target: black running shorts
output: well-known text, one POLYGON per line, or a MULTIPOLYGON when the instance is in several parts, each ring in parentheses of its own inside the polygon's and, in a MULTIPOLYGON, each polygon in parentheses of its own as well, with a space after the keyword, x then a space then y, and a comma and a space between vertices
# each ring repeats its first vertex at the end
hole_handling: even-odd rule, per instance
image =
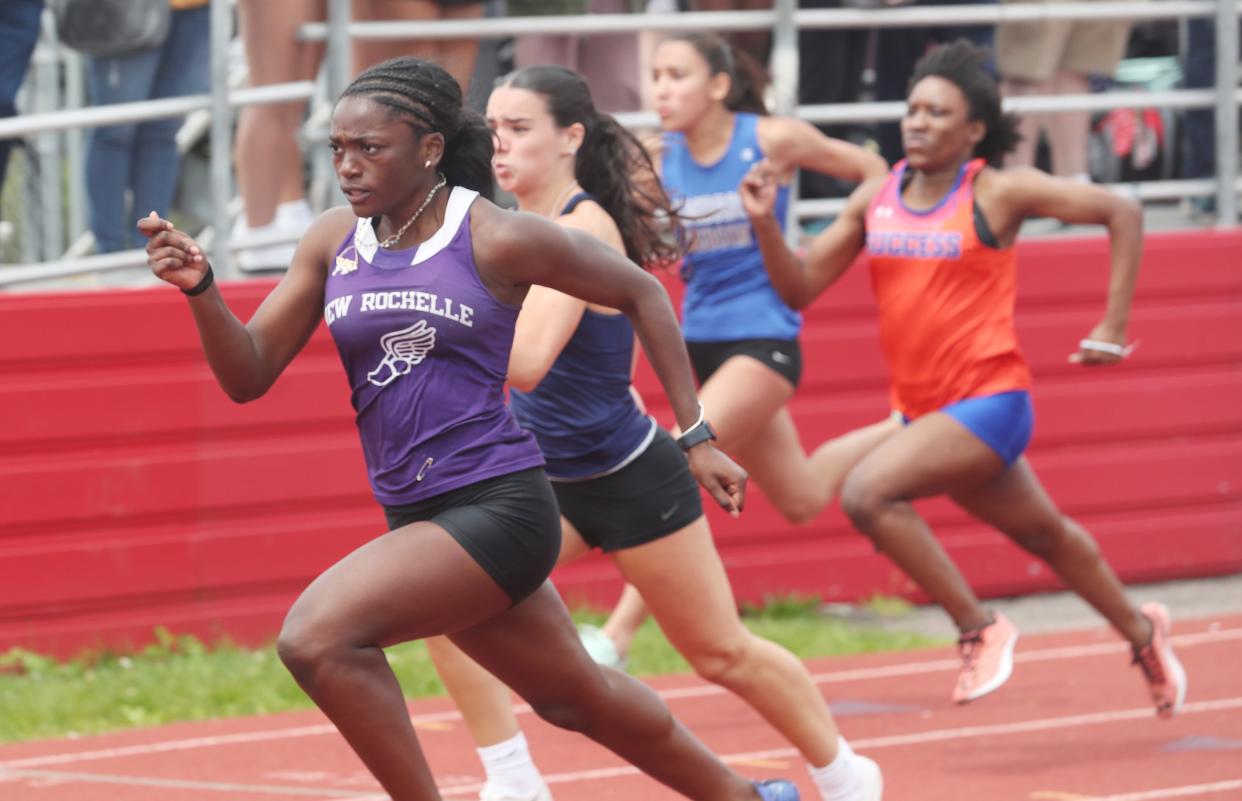
POLYGON ((557 502, 542 466, 481 481, 408 505, 383 507, 390 530, 417 522, 429 521, 445 529, 510 597, 514 605, 538 589, 550 574, 558 559, 561 545, 561 527, 557 502))
POLYGON ((667 431, 658 428, 651 443, 637 458, 616 472, 582 481, 553 481, 552 486, 563 515, 590 546, 609 552, 635 547, 678 531, 698 519, 703 513, 699 486, 689 471, 685 455, 667 431))
POLYGON ((735 356, 749 356, 759 361, 789 381, 795 389, 799 386, 802 370, 802 357, 799 340, 765 339, 748 339, 748 340, 703 342, 697 341, 687 341, 686 346, 700 385, 704 383, 729 359, 735 356))

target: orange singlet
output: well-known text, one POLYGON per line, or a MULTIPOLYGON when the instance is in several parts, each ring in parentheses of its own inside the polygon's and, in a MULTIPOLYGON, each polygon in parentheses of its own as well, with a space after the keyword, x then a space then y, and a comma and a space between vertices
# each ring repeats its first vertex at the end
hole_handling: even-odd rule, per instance
POLYGON ((890 368, 893 407, 911 420, 963 399, 1030 387, 1030 370, 1018 346, 1013 320, 1016 291, 1016 258, 1013 248, 997 249, 981 241, 974 220, 974 180, 986 163, 978 158, 963 165, 951 190, 933 207, 922 212, 908 208, 900 197, 907 168, 904 160, 894 167, 881 191, 871 200, 866 217, 866 243, 880 319, 882 345, 890 368))

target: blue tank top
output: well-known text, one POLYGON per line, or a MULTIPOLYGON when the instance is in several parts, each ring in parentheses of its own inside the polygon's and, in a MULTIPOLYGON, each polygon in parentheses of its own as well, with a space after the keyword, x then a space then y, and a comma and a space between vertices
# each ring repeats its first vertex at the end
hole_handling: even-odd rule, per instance
MULTIPOLYGON (((690 341, 725 341, 757 338, 796 339, 801 326, 801 316, 782 301, 770 283, 753 231, 737 190, 740 183, 753 164, 764 158, 757 137, 758 115, 738 112, 734 116, 734 130, 728 150, 715 164, 704 166, 694 161, 680 132, 664 133, 661 170, 663 184, 682 215, 689 238, 689 251, 683 262, 682 278, 686 283, 682 312, 683 336, 690 341)), ((778 189, 775 215, 783 230, 790 189, 786 185, 778 189)))
POLYGON ((359 220, 354 231, 342 243, 326 284, 324 316, 345 368, 369 477, 376 498, 384 505, 406 505, 482 480, 544 463, 533 437, 519 427, 504 403, 504 387, 518 308, 499 302, 483 284, 473 258, 469 209, 477 193, 456 186, 449 197, 443 225, 430 239, 415 248, 392 250, 380 249, 370 220, 359 220))
MULTIPOLYGON (((560 481, 583 480, 617 471, 642 452, 655 436, 656 422, 641 412, 630 391, 635 333, 626 315, 605 314, 586 309, 576 330, 538 386, 531 392, 510 391, 510 405, 520 424, 533 433, 546 460, 548 477, 560 481)), ((590 195, 582 193, 571 199, 561 214, 567 214, 590 195)))

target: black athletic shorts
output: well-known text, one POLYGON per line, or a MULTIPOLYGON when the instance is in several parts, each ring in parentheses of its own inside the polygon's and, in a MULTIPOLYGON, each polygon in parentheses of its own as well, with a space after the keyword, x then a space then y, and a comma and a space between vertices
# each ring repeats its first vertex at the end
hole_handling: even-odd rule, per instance
POLYGON ((549 576, 558 559, 561 545, 560 517, 556 499, 542 467, 536 467, 477 482, 409 505, 383 506, 390 530, 417 522, 429 521, 445 529, 509 596, 515 604, 534 592, 549 576))
POLYGON ((670 435, 662 429, 657 429, 653 440, 637 458, 616 472, 580 481, 553 481, 552 486, 563 515, 590 546, 609 552, 635 547, 675 532, 698 519, 703 514, 699 487, 688 468, 685 455, 670 435))
POLYGON ((732 341, 687 341, 686 345, 690 359, 700 384, 705 383, 730 357, 743 355, 755 358, 790 382, 795 389, 799 386, 802 370, 802 358, 799 340, 767 339, 749 339, 732 341))

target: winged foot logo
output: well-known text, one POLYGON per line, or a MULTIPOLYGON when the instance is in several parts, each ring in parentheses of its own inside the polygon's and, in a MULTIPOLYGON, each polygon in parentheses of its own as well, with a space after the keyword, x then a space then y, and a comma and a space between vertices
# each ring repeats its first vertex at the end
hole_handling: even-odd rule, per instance
POLYGON ((380 344, 385 354, 379 365, 367 375, 368 381, 377 386, 384 387, 399 377, 409 373, 414 366, 422 362, 435 344, 436 328, 427 325, 425 320, 419 320, 414 324, 403 329, 386 334, 381 337, 380 344))

